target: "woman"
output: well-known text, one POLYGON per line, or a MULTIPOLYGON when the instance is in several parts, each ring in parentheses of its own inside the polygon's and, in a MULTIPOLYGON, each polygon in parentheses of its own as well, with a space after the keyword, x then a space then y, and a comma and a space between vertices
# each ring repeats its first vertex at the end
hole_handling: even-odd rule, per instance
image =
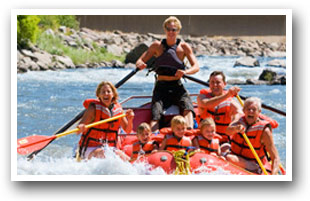
MULTIPOLYGON (((87 129, 84 127, 88 124, 122 114, 123 110, 120 104, 117 103, 118 95, 117 91, 115 87, 111 82, 103 81, 98 86, 96 90, 96 95, 98 99, 85 100, 84 105, 86 110, 78 126, 77 126, 80 130, 78 134, 83 133, 79 142, 79 153, 78 151, 80 157, 89 159, 93 157, 102 158, 104 157, 104 153, 103 146, 108 145, 108 146, 117 148, 117 139, 118 133, 120 126, 126 133, 130 133, 132 131, 134 114, 132 110, 126 110, 126 116, 110 122, 106 123, 87 129)), ((119 150, 115 153, 122 155, 119 150)))

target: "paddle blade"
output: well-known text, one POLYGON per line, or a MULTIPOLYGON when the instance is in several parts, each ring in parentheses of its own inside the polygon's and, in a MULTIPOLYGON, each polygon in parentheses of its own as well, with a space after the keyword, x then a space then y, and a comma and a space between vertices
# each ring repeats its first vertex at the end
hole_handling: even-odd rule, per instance
POLYGON ((22 155, 26 155, 43 148, 52 140, 56 138, 56 136, 50 136, 32 135, 34 136, 30 136, 22 138, 17 140, 17 150, 18 154, 22 155))

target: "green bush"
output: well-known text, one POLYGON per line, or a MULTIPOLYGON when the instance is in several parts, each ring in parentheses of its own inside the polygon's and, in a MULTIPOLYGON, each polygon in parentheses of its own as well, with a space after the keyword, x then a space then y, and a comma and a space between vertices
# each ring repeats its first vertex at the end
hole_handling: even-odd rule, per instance
POLYGON ((37 26, 40 20, 37 16, 29 15, 18 15, 17 18, 17 38, 18 46, 23 48, 28 47, 29 47, 30 42, 35 43, 39 31, 38 26, 37 26))

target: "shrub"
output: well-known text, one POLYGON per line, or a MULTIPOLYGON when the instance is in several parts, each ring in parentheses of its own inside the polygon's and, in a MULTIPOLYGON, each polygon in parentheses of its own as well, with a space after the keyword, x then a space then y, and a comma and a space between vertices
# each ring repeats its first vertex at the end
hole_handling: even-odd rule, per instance
POLYGON ((37 35, 39 31, 38 26, 37 26, 40 20, 37 16, 29 15, 18 15, 17 18, 17 38, 18 46, 23 48, 28 47, 29 47, 30 42, 35 43, 36 41, 37 35))

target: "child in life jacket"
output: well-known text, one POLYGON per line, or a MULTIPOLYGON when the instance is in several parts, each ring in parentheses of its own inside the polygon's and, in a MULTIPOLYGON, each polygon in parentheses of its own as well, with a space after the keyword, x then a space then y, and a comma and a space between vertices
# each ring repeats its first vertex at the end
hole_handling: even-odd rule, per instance
POLYGON ((178 116, 173 117, 171 121, 171 131, 165 135, 160 147, 159 150, 177 151, 180 150, 187 150, 191 147, 192 143, 190 138, 186 136, 185 137, 186 130, 187 124, 186 126, 186 121, 184 117, 180 115, 176 115, 178 116))
POLYGON ((204 152, 208 154, 215 155, 216 157, 216 155, 220 156, 221 152, 219 142, 219 138, 221 138, 221 136, 215 133, 216 127, 214 120, 211 118, 206 118, 200 122, 200 130, 198 134, 192 141, 193 146, 204 152))
POLYGON ((148 123, 143 122, 138 126, 136 135, 138 139, 138 141, 134 142, 132 146, 132 151, 131 160, 133 160, 137 159, 139 155, 149 154, 157 150, 158 150, 159 146, 158 142, 154 140, 151 140, 151 136, 152 134, 150 126, 148 123))

